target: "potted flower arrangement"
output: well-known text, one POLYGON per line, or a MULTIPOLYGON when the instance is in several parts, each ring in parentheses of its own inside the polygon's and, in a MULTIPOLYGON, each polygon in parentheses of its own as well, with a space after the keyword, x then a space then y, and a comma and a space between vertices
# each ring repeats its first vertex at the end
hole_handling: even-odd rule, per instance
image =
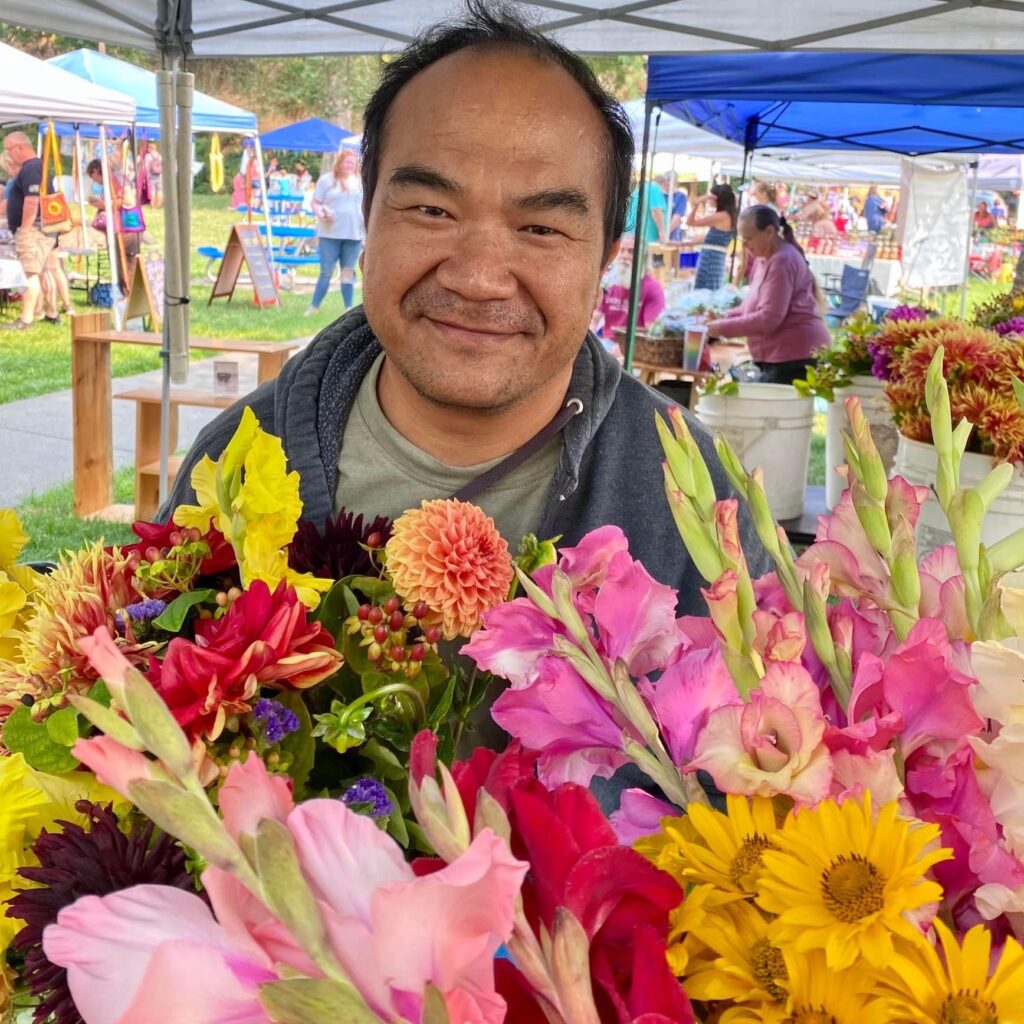
POLYGON ((954 544, 917 561, 914 532, 925 490, 886 475, 858 399, 848 399, 848 492, 798 560, 768 512, 761 470, 748 473, 725 441, 716 447, 776 570, 752 580, 738 540, 738 499, 720 500, 681 412, 658 424, 665 451, 665 490, 690 557, 704 578, 710 619, 676 619, 676 595, 631 558, 623 532, 606 526, 561 551, 529 544, 516 566, 485 518, 459 503, 430 503, 398 520, 384 545, 361 540, 362 577, 322 578, 288 562, 297 511, 275 441, 253 428, 193 478, 201 504, 175 513, 174 536, 140 552, 79 553, 62 568, 80 600, 65 604, 14 563, 19 535, 9 516, 0 550, 0 653, 28 702, 3 696, 18 752, 2 752, 0 900, 8 916, 7 976, 33 992, 18 1012, 36 1024, 148 1024, 161 1020, 262 1024, 679 1024, 752 1021, 853 1024, 1016 1020, 1024 1003, 1024 822, 1021 811, 1024 601, 1024 531, 987 546, 982 521, 1013 473, 999 465, 976 487, 961 480, 964 428, 953 428, 940 348, 926 368, 926 402, 939 464, 936 493, 953 526, 954 544), (482 750, 455 764, 448 736, 450 678, 432 683, 398 647, 430 646, 430 630, 471 635, 465 654, 508 681, 491 714, 515 739, 503 754, 482 750), (315 744, 374 729, 377 767, 346 791, 299 785, 306 753, 273 740, 308 697, 325 688, 351 710, 346 668, 375 696, 366 718, 335 708, 327 731, 290 730, 315 744), (127 605, 134 576, 215 594, 143 609, 127 605), (636 783, 609 819, 595 797, 602 781, 628 765, 636 783), (62 671, 45 676, 23 639, 45 640, 62 671), (71 772, 31 767, 33 757, 62 753, 75 761, 71 772), (411 808, 404 838, 390 827, 399 800, 411 808), (193 671, 215 638, 219 672, 193 671), (285 712, 242 709, 257 699, 280 700, 285 712))
POLYGON ((1024 293, 1011 291, 996 296, 980 306, 975 307, 972 321, 975 325, 992 329, 1002 336, 1012 334, 1018 336, 1024 335, 1024 293))
MULTIPOLYGON (((1024 523, 1024 483, 1019 466, 1024 462, 1024 416, 1014 392, 1014 378, 1024 377, 1024 354, 1017 338, 951 319, 927 321, 927 330, 919 329, 909 343, 885 350, 888 379, 885 389, 900 436, 895 471, 913 483, 932 487, 938 474, 938 461, 927 403, 928 368, 936 351, 945 351, 945 371, 954 422, 974 425, 958 428, 963 459, 961 470, 964 480, 978 484, 998 462, 1016 465, 1008 491, 991 510, 985 525, 985 539, 992 544, 1024 523)), ((939 504, 929 499, 923 508, 918 531, 923 547, 932 548, 950 541, 950 530, 939 504)))

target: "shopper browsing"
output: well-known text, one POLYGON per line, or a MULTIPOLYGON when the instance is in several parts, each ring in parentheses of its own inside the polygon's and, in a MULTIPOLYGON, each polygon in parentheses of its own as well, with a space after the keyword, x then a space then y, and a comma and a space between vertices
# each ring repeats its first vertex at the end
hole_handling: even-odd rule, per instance
POLYGON ((727 255, 736 235, 737 198, 729 184, 714 185, 708 193, 698 199, 687 217, 687 226, 708 228, 699 256, 695 282, 695 289, 717 290, 725 284, 727 255))
POLYGON ((354 305, 354 269, 362 248, 365 231, 362 209, 363 189, 359 174, 359 160, 352 150, 343 150, 337 155, 331 172, 321 176, 317 183, 312 202, 313 211, 317 218, 320 271, 307 316, 316 315, 329 287, 334 268, 341 263, 341 292, 345 311, 354 305))
POLYGON ((739 236, 754 262, 750 288, 745 300, 722 318, 708 323, 708 335, 722 337, 746 337, 750 353, 762 373, 762 382, 787 384, 804 376, 817 351, 830 343, 830 335, 821 313, 817 286, 806 260, 789 224, 772 208, 762 205, 746 210, 739 220, 739 236))

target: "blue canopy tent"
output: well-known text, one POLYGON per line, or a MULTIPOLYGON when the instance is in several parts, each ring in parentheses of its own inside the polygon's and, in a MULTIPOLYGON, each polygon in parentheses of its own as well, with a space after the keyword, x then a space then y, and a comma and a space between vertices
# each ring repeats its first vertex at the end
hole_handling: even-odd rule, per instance
MULTIPOLYGON (((155 73, 85 47, 50 59, 49 63, 88 81, 133 98, 136 104, 135 126, 146 129, 148 137, 154 137, 160 128, 157 77, 155 73)), ((197 132, 220 132, 253 136, 257 131, 257 119, 255 114, 195 90, 193 94, 192 129, 197 132)))
MULTIPOLYGON (((668 114, 741 145, 745 152, 745 169, 754 151, 772 148, 879 151, 909 155, 1024 152, 1024 56, 1009 54, 907 54, 867 52, 783 52, 696 56, 652 56, 649 62, 639 206, 646 210, 646 167, 652 117, 668 114)), ((626 356, 627 366, 631 365, 635 328, 635 311, 631 311, 626 356)), ((637 280, 642 259, 634 259, 633 276, 637 280)), ((636 252, 641 250, 642 237, 637 229, 636 252)))
POLYGON ((346 140, 358 141, 358 137, 352 132, 319 118, 310 118, 263 133, 260 137, 261 145, 267 149, 272 149, 311 152, 336 153, 346 140))

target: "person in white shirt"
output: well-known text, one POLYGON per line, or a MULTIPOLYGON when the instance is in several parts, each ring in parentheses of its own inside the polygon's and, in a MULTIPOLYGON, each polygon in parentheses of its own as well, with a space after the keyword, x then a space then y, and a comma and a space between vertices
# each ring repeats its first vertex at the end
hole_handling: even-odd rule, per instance
POLYGON ((343 149, 336 157, 332 171, 321 176, 317 183, 312 202, 313 211, 317 218, 320 272, 306 316, 315 315, 327 293, 335 266, 341 264, 341 291, 344 309, 350 309, 354 303, 354 269, 362 248, 365 232, 362 209, 363 192, 357 155, 352 151, 343 149))

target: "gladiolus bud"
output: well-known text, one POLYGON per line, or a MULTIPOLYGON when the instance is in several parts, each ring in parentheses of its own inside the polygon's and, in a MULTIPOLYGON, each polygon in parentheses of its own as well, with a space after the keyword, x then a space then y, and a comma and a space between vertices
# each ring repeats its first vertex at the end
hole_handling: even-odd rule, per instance
POLYGON ((916 617, 921 594, 921 587, 917 561, 916 540, 913 528, 905 517, 900 517, 893 531, 892 538, 887 557, 887 561, 894 590, 899 603, 916 617))
POLYGON ((888 551, 891 540, 891 532, 883 503, 876 501, 869 493, 865 485, 856 478, 850 488, 852 502, 862 528, 873 548, 883 555, 888 551))
POLYGON ((702 522, 692 501, 680 490, 674 487, 670 475, 666 469, 666 494, 677 528, 691 558, 700 573, 709 583, 718 578, 725 567, 717 543, 709 534, 709 530, 706 524, 702 522))
POLYGON ((858 475, 874 502, 883 503, 889 488, 884 466, 871 435, 870 428, 858 398, 847 398, 846 403, 847 415, 852 429, 859 460, 859 470, 858 475))

